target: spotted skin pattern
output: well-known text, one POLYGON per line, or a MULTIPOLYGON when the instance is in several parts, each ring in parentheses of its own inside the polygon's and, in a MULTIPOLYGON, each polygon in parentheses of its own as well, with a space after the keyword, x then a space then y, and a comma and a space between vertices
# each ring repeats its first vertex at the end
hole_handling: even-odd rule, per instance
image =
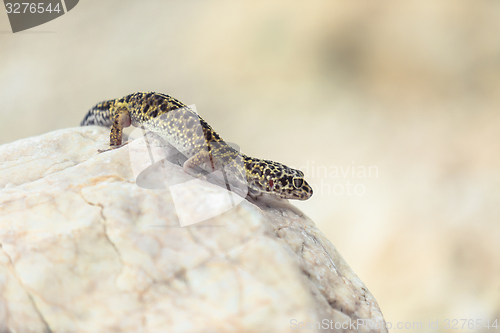
POLYGON ((82 122, 81 126, 97 125, 111 127, 110 138, 110 149, 122 146, 122 136, 123 128, 132 125, 136 127, 141 127, 159 136, 164 139, 188 158, 183 165, 185 171, 192 174, 194 168, 199 167, 209 172, 224 169, 230 183, 248 187, 250 195, 269 194, 286 199, 306 200, 312 196, 313 192, 311 187, 304 179, 303 171, 293 169, 277 162, 249 157, 228 145, 195 111, 176 99, 166 94, 150 92, 138 92, 120 98, 99 103, 89 110, 82 122))

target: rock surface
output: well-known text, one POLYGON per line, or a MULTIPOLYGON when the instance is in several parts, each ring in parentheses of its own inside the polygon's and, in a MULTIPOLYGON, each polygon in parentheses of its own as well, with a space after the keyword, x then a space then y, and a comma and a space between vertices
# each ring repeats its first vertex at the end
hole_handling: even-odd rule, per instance
POLYGON ((386 332, 384 319, 374 298, 332 245, 310 220, 285 201, 270 204, 265 202, 232 201, 235 207, 205 221, 181 227, 179 215, 180 201, 196 202, 196 210, 202 210, 219 202, 218 193, 207 183, 200 180, 186 181, 182 168, 172 165, 168 171, 181 180, 184 196, 174 197, 170 188, 150 189, 136 186, 137 165, 131 165, 131 145, 100 154, 96 150, 107 148, 109 129, 94 127, 85 127, 62 130, 0 146, 0 332, 292 332, 308 328, 307 332, 386 332))

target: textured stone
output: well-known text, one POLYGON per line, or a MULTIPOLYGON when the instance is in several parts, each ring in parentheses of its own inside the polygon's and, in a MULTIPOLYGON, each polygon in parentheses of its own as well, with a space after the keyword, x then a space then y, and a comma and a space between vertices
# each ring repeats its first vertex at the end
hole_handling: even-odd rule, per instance
MULTIPOLYGON (((96 151, 107 147, 108 129, 86 127, 62 130, 0 146, 0 324, 0 331, 29 332, 294 332, 302 325, 316 325, 310 332, 320 331, 318 325, 347 325, 359 319, 370 320, 375 327, 383 327, 384 319, 373 297, 330 243, 308 218, 287 202, 282 200, 249 202, 243 199, 233 208, 203 222, 181 227, 172 194, 168 187, 152 189, 137 186, 135 180, 141 163, 130 163, 134 144, 100 154, 96 151)), ((219 195, 212 185, 200 179, 187 182, 183 169, 169 163, 168 171, 187 194, 180 199, 190 202, 196 198, 197 210, 217 204, 219 195)), ((333 331, 386 332, 385 328, 371 328, 361 324, 357 330, 343 329, 333 331)))

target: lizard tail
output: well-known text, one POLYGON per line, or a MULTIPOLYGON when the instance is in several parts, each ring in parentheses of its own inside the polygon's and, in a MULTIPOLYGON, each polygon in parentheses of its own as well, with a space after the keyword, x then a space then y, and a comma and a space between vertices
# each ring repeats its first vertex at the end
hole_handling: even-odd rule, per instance
POLYGON ((109 127, 113 124, 113 120, 111 119, 111 115, 110 108, 113 104, 114 100, 109 100, 111 101, 107 101, 99 103, 89 110, 79 126, 88 126, 95 125, 109 127))

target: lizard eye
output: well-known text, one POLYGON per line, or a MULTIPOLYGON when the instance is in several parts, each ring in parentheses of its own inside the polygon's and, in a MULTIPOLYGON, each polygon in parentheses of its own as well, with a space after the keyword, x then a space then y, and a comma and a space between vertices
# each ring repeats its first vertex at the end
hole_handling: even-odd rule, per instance
POLYGON ((302 178, 293 178, 293 186, 298 189, 302 187, 303 183, 304 182, 302 178))

